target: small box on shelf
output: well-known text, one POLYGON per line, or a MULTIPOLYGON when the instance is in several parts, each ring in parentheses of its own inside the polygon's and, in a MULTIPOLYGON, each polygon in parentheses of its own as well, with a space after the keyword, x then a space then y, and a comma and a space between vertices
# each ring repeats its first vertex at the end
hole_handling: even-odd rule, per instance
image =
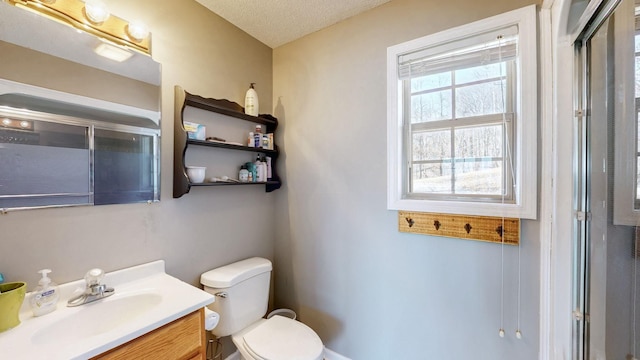
POLYGON ((188 139, 199 140, 205 140, 206 136, 206 128, 204 125, 193 122, 185 121, 182 123, 184 124, 184 128, 187 133, 188 139))

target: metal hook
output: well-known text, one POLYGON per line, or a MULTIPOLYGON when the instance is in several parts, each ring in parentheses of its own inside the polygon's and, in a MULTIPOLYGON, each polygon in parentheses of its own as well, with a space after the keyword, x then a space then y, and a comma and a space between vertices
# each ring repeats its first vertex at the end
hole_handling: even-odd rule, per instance
POLYGON ((407 217, 405 219, 407 222, 410 228, 414 225, 415 222, 411 219, 413 218, 407 217))

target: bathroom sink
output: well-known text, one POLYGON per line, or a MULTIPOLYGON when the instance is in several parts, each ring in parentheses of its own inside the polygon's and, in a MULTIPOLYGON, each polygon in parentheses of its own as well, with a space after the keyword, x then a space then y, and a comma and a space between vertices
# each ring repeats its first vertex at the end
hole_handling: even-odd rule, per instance
POLYGON ((9 359, 85 360, 106 352, 185 316, 201 309, 214 301, 214 296, 167 274, 163 260, 153 262, 106 273, 103 280, 104 284, 115 289, 115 293, 111 296, 75 307, 67 307, 67 301, 86 289, 86 283, 83 279, 59 285, 58 289, 60 296, 56 311, 42 316, 33 316, 28 300, 24 301, 20 313, 21 324, 0 334, 0 359, 9 359))
POLYGON ((117 293, 112 297, 80 306, 78 311, 38 330, 32 336, 33 344, 44 344, 54 342, 59 343, 72 340, 81 341, 85 338, 111 331, 122 325, 132 322, 161 303, 163 296, 154 292, 140 292, 121 295, 117 293))

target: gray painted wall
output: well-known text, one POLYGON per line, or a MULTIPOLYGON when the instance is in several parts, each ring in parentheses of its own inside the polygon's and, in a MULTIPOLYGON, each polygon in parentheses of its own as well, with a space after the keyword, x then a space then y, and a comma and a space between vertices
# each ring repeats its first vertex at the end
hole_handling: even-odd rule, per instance
POLYGON ((385 59, 387 46, 530 4, 532 0, 476 2, 471 0, 397 0, 273 51, 191 1, 147 0, 107 0, 112 12, 125 19, 142 15, 154 34, 154 58, 163 65, 162 202, 151 205, 122 205, 16 212, 0 217, 0 270, 11 280, 25 280, 35 285, 38 268, 51 267, 55 281, 64 282, 81 278, 88 268, 99 266, 108 271, 157 259, 166 259, 169 273, 195 285, 202 271, 255 254, 275 259, 276 304, 296 309, 301 319, 315 329, 328 347, 355 360, 398 359, 537 359, 538 338, 539 272, 538 221, 524 221, 521 252, 522 276, 521 328, 525 339, 516 340, 518 248, 505 247, 504 340, 496 335, 500 326, 501 250, 500 245, 397 233, 396 213, 386 210, 386 134, 385 59), (259 83, 260 104, 274 104, 273 113, 281 119, 278 141, 282 148, 281 172, 285 182, 282 190, 266 195, 260 188, 195 189, 180 199, 171 199, 173 85, 179 84, 192 93, 241 101, 249 81, 259 83))
POLYGON ((263 187, 195 188, 180 199, 172 199, 174 85, 180 85, 190 92, 206 96, 229 99, 243 104, 245 92, 250 82, 258 83, 261 103, 270 105, 272 82, 272 50, 193 1, 147 0, 107 0, 111 12, 125 19, 139 18, 149 26, 153 35, 153 58, 162 65, 162 190, 160 203, 20 211, 0 216, 0 270, 9 280, 26 280, 31 290, 37 283, 36 270, 51 267, 53 279, 60 283, 82 278, 88 269, 99 266, 108 271, 159 259, 166 260, 168 273, 195 285, 199 285, 199 277, 202 272, 221 265, 251 256, 273 257, 274 227, 274 193, 266 194, 263 187))
POLYGON ((498 336, 501 320, 501 246, 495 244, 397 233, 397 212, 386 210, 386 50, 388 46, 531 4, 536 1, 395 0, 390 3, 274 50, 274 108, 284 130, 278 139, 283 151, 285 184, 276 199, 277 211, 275 278, 276 304, 294 308, 302 320, 318 332, 328 347, 355 360, 418 359, 538 359, 539 269, 539 222, 526 220, 522 226, 520 328, 525 338, 516 340, 518 291, 518 247, 505 247, 504 339, 498 336))

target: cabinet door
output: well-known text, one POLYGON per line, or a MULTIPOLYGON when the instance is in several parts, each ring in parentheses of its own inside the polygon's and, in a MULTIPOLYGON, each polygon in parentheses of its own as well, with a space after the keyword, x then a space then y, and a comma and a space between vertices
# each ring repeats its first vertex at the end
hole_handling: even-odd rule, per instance
POLYGON ((202 310, 199 310, 127 343, 92 359, 109 360, 147 359, 160 360, 197 359, 204 353, 205 348, 202 310))

